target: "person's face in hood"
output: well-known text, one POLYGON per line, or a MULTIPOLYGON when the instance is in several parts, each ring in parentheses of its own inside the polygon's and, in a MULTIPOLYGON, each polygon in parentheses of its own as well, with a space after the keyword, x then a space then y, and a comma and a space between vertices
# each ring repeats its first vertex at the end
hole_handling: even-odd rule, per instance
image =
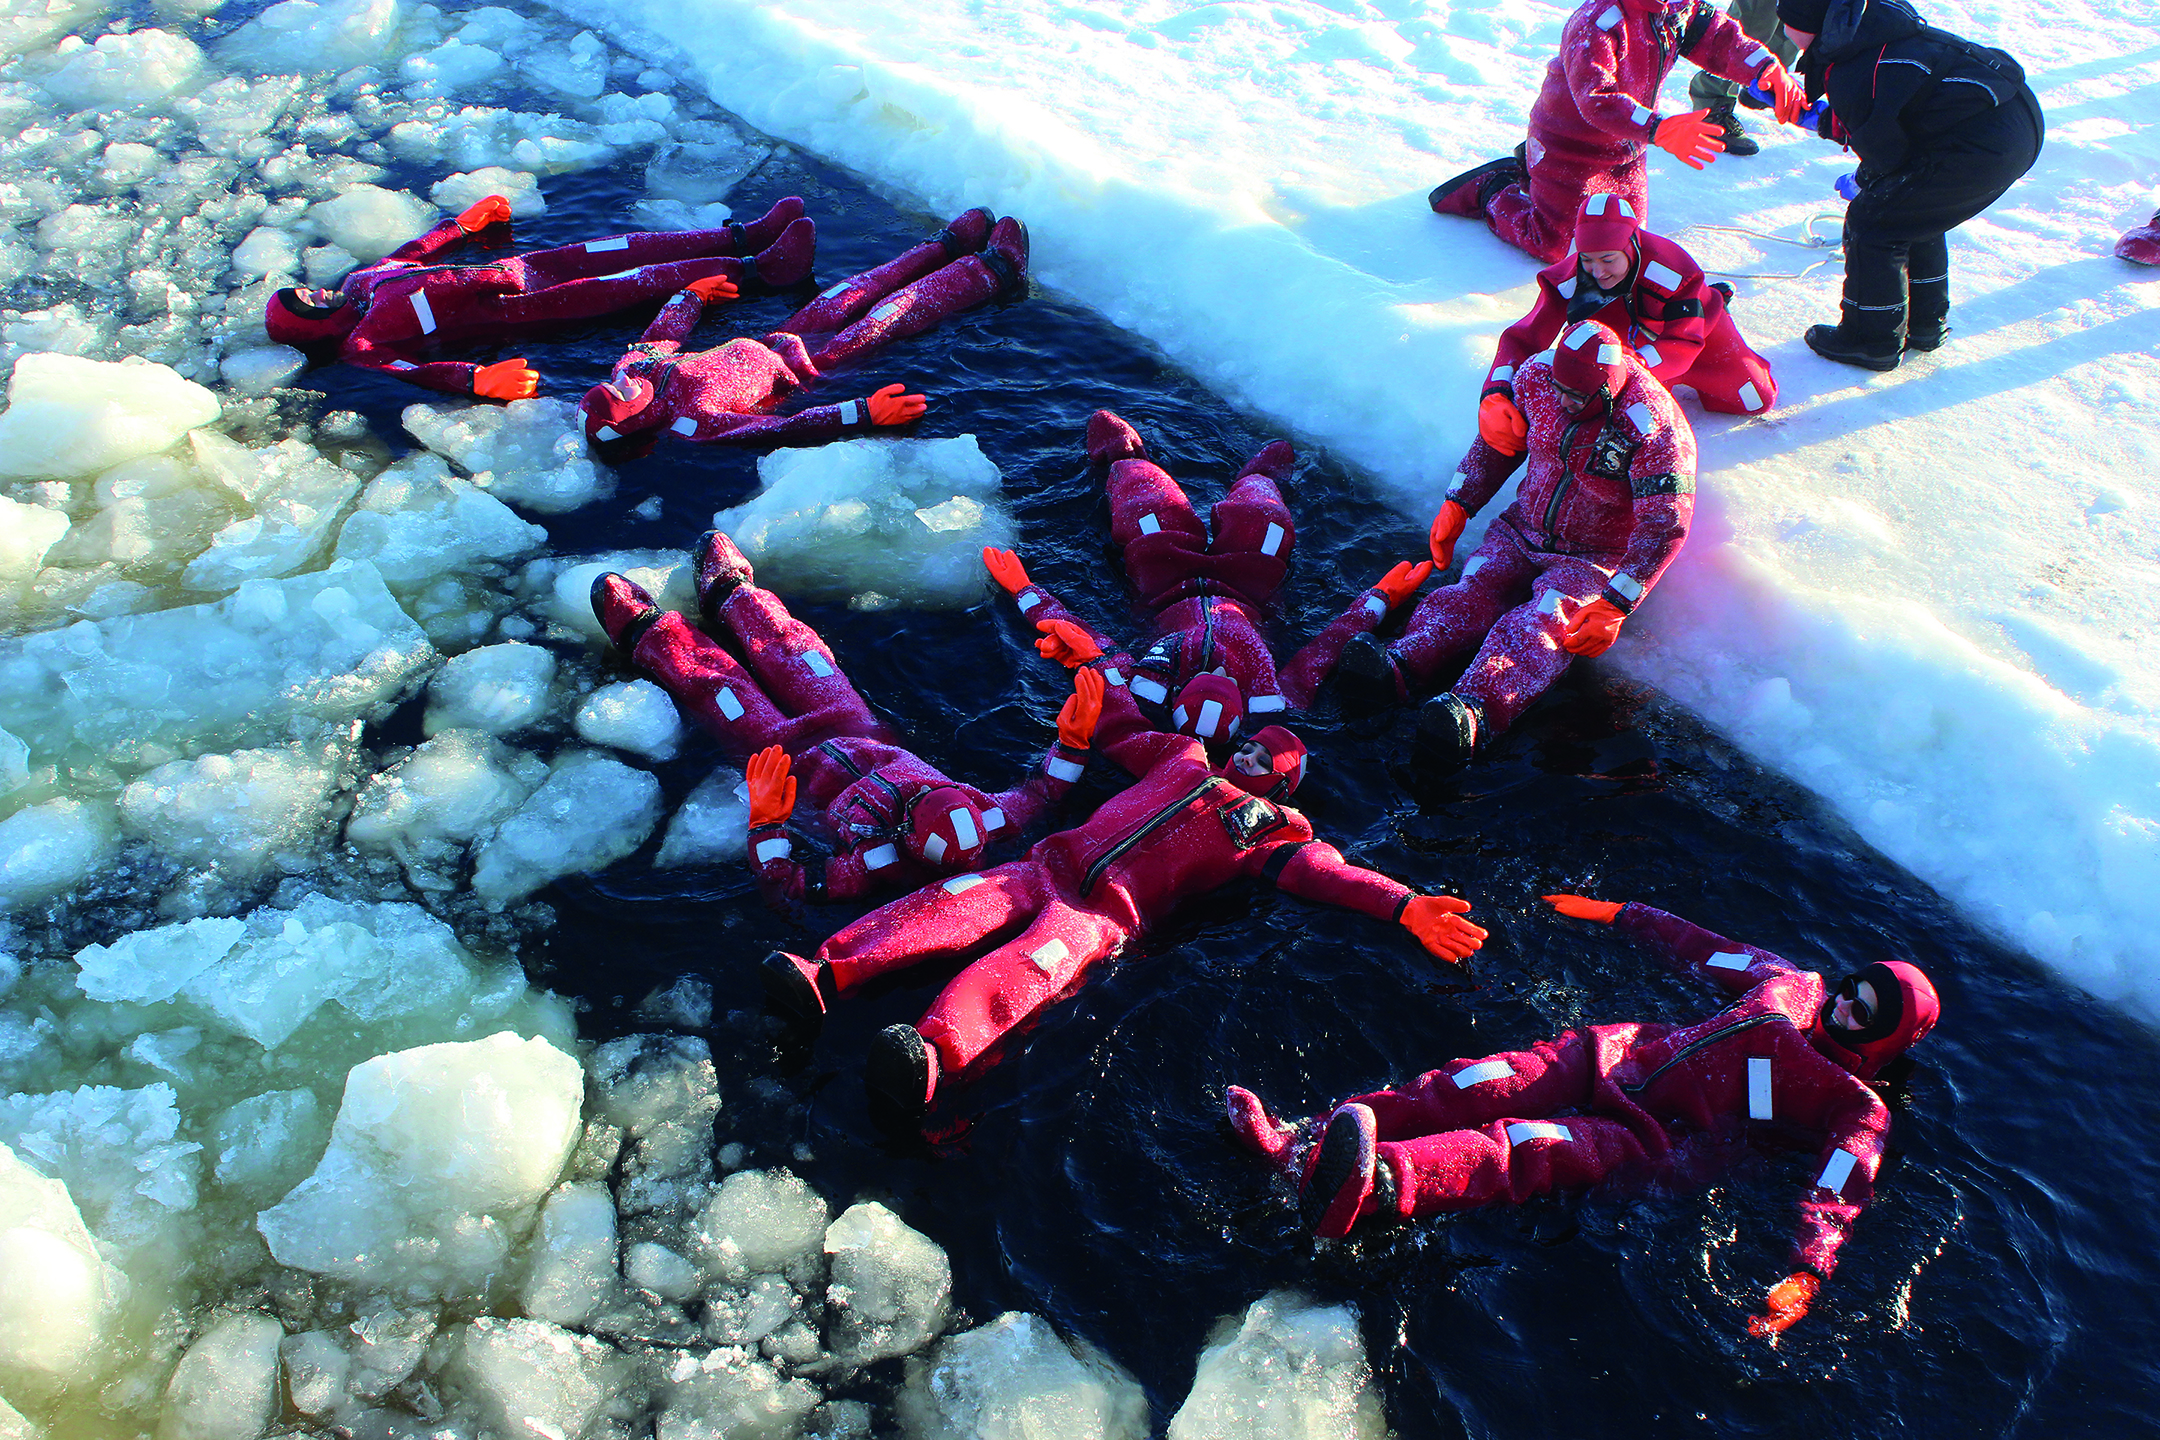
POLYGON ((1631 263, 1629 255, 1623 250, 1583 252, 1580 256, 1582 268, 1591 281, 1602 291, 1611 291, 1626 279, 1631 263))
POLYGON ((1900 961, 1873 964, 1845 977, 1832 987, 1821 1008, 1810 1036, 1820 1051, 1864 1080, 1871 1078, 1898 1055, 1920 1041, 1932 1029, 1939 1012, 1939 1000, 1932 984, 1918 968, 1900 961))

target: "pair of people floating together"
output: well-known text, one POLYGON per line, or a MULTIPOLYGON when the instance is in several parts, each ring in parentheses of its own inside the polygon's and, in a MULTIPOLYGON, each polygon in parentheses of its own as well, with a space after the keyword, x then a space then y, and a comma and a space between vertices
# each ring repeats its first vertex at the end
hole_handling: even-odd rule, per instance
POLYGON ((1754 36, 1702 0, 1587 0, 1568 20, 1517 152, 1457 176, 1430 193, 1432 210, 1486 221, 1498 237, 1548 263, 1562 262, 1584 197, 1611 194, 1639 221, 1647 215, 1647 154, 1656 144, 1699 171, 1724 148, 1724 129, 1701 110, 1670 115, 1659 110, 1659 90, 1679 58, 1766 96, 1779 121, 1809 129, 1857 154, 1859 169, 1845 181, 1844 288, 1839 323, 1809 327, 1803 339, 1824 358, 1879 371, 1894 369, 1907 351, 1934 351, 1948 338, 1950 301, 1947 232, 1987 209, 2036 163, 2045 131, 2039 104, 2012 56, 1929 26, 1907 0, 1776 0, 1774 13, 1758 0, 1735 0, 1761 33, 1754 36), (1765 43, 1773 20, 1796 52, 1796 79, 1765 43))
POLYGON ((635 458, 666 434, 697 443, 818 444, 874 427, 903 425, 924 414, 928 400, 896 383, 867 396, 777 416, 776 407, 832 370, 993 299, 1018 299, 1026 293, 1028 234, 1019 220, 973 209, 891 261, 828 288, 762 339, 739 338, 702 352, 683 348, 707 306, 737 299, 749 286, 781 291, 811 278, 817 235, 799 197, 782 199, 760 220, 713 230, 623 235, 476 263, 447 263, 443 257, 468 240, 508 241, 510 204, 492 195, 379 261, 357 268, 332 288, 280 288, 268 301, 264 322, 271 339, 444 392, 506 402, 536 395, 540 378, 521 356, 485 365, 429 358, 442 347, 506 342, 665 300, 658 316, 581 404, 587 438, 609 460, 635 458))

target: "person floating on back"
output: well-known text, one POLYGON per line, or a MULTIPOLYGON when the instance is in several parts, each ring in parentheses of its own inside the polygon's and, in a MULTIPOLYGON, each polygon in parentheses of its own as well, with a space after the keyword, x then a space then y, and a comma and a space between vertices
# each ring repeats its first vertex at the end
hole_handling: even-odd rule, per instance
POLYGON ((535 395, 540 377, 521 357, 483 365, 431 357, 442 348, 516 339, 660 300, 697 280, 716 298, 733 299, 744 284, 788 287, 811 274, 816 234, 799 198, 783 198, 759 221, 704 231, 627 234, 475 263, 446 263, 442 258, 465 241, 502 226, 490 239, 508 240, 509 201, 492 195, 379 260, 355 269, 334 287, 287 287, 274 292, 267 304, 264 323, 271 339, 310 352, 334 351, 340 359, 429 389, 505 402, 535 395))
POLYGON ((1554 894, 1546 899, 1567 916, 1609 924, 1642 941, 1673 969, 1711 981, 1735 998, 1708 1019, 1691 1024, 1647 1022, 1585 1026, 1522 1050, 1451 1062, 1403 1087, 1359 1096, 1334 1109, 1322 1127, 1293 1127, 1273 1118, 1255 1093, 1232 1085, 1225 1096, 1231 1126, 1244 1142, 1298 1181, 1301 1216, 1318 1237, 1341 1237, 1362 1222, 1396 1221, 1499 1204, 1605 1183, 1704 1183, 1752 1148, 1813 1151, 1788 1276, 1769 1289, 1765 1313, 1751 1318, 1750 1333, 1775 1336, 1805 1316, 1872 1192, 1885 1152, 1891 1115, 1869 1082, 1932 1030, 1940 1009, 1935 987, 1921 970, 1900 960, 1868 964, 1835 985, 1764 950, 1736 943, 1653 907, 1554 894))

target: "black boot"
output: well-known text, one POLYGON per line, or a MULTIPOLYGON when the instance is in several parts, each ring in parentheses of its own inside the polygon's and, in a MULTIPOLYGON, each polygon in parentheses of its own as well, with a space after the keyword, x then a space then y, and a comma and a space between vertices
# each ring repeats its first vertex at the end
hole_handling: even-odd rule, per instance
POLYGON ((1903 344, 1895 332, 1879 335, 1856 335, 1842 326, 1814 325, 1805 332, 1804 340, 1811 350, 1826 359, 1879 372, 1894 370, 1900 362, 1903 344))
POLYGON ((873 1107, 882 1111, 885 1118, 917 1123, 928 1110, 938 1079, 935 1052, 912 1025, 897 1024, 886 1027, 872 1041, 865 1062, 865 1081, 873 1107))
POLYGON ((1746 131, 1736 115, 1734 98, 1729 97, 1708 107, 1705 119, 1710 123, 1721 127, 1725 154, 1744 157, 1753 156, 1759 153, 1759 145, 1746 131))
POLYGON ((1451 178, 1428 193, 1428 204, 1436 213, 1469 215, 1473 204, 1477 213, 1482 213, 1493 196, 1509 185, 1526 181, 1527 171, 1519 154, 1489 162, 1451 178), (1474 202, 1466 195, 1452 205, 1446 203, 1450 196, 1474 186, 1474 202))
POLYGON ((830 1005, 836 996, 830 968, 821 961, 808 960, 788 952, 778 950, 769 953, 761 967, 765 992, 772 1008, 797 1029, 815 1035, 821 1028, 830 1005))
POLYGON ((1352 638, 1340 654, 1336 668, 1338 689, 1344 697, 1360 705, 1381 709, 1401 703, 1407 694, 1399 664, 1386 644, 1368 632, 1352 638))
POLYGON ((1416 738, 1416 764, 1419 771, 1432 779, 1457 773, 1473 758, 1480 735, 1481 718, 1477 707, 1451 692, 1445 692, 1426 701, 1419 711, 1416 738))

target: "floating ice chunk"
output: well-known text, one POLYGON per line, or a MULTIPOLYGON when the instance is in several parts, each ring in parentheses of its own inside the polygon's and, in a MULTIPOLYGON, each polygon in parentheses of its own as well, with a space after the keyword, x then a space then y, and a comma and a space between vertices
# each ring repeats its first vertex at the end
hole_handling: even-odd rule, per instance
POLYGON ((303 254, 306 282, 313 286, 326 286, 338 283, 359 265, 358 259, 348 251, 333 243, 308 248, 303 254))
POLYGON ((212 391, 185 379, 169 367, 132 357, 115 364, 58 354, 24 354, 17 359, 9 387, 9 407, 0 416, 0 477, 59 478, 93 474, 127 460, 165 450, 192 428, 217 420, 221 406, 212 391))
POLYGON ((829 1212, 825 1202, 805 1181, 784 1170, 741 1172, 728 1177, 702 1209, 693 1227, 692 1241, 708 1274, 737 1282, 756 1274, 814 1273, 826 1237, 829 1212))
POLYGON ((683 802, 671 820, 653 864, 657 868, 726 864, 742 859, 747 846, 748 799, 741 774, 722 766, 700 783, 683 802))
POLYGON ((72 109, 111 108, 147 104, 193 86, 203 78, 205 59, 196 45, 184 37, 153 28, 100 36, 95 43, 76 50, 44 83, 50 94, 72 109))
POLYGON ((668 1372, 671 1387, 667 1404, 656 1422, 656 1440, 796 1440, 804 1421, 821 1399, 817 1389, 801 1378, 783 1380, 773 1366, 749 1357, 741 1350, 721 1347, 698 1357, 684 1352, 668 1372))
POLYGON ((334 1333, 327 1331, 308 1331, 286 1337, 280 1344, 280 1353, 292 1406, 304 1415, 325 1416, 347 1400, 351 1367, 350 1357, 334 1333))
POLYGON ((43 309, 9 313, 15 316, 0 327, 0 353, 10 363, 24 353, 37 352, 81 356, 95 353, 109 345, 113 326, 108 316, 88 315, 71 301, 43 309))
MULTIPOLYGON (((654 1023, 672 1025, 693 1030, 710 1029, 713 1016, 713 990, 710 982, 696 975, 683 974, 665 989, 655 990, 640 1001, 634 1012, 638 1018, 654 1023)), ((0 994, 4 994, 4 985, 0 985, 0 994)))
POLYGON ((165 1391, 165 1408, 157 1430, 157 1440, 255 1440, 275 1413, 279 1370, 279 1345, 285 1334, 277 1321, 258 1312, 227 1318, 196 1341, 181 1360, 165 1391))
POLYGON ((576 1143, 583 1092, 583 1074, 576 1062, 546 1041, 499 1034, 477 1042, 432 1045, 377 1057, 351 1070, 328 1151, 309 1178, 276 1206, 259 1214, 258 1226, 280 1263, 378 1286, 401 1284, 444 1296, 478 1293, 495 1281, 576 1143))
POLYGON ((295 873, 312 863, 331 822, 331 800, 343 785, 352 757, 351 745, 306 746, 297 742, 283 747, 239 751, 167 763, 127 786, 120 797, 120 814, 127 831, 185 865, 214 868, 231 877, 252 878, 276 868, 295 873))
POLYGON ((0 584, 18 583, 34 576, 51 548, 67 532, 70 522, 65 512, 0 496, 0 584))
POLYGON ((668 1300, 681 1302, 696 1297, 705 1281, 699 1268, 673 1250, 654 1242, 641 1242, 630 1247, 624 1258, 623 1273, 629 1283, 668 1300))
POLYGON ((242 941, 248 931, 244 921, 225 917, 212 917, 127 933, 108 945, 91 945, 77 953, 78 987, 91 999, 108 1002, 152 1003, 168 1000, 179 994, 195 976, 216 963, 242 941))
MULTIPOLYGON (((132 572, 165 571, 197 555, 233 515, 226 498, 189 465, 171 455, 154 455, 122 463, 100 476, 93 491, 100 510, 78 526, 46 555, 48 564, 85 567, 116 564, 132 572)), ((110 613, 126 613, 135 606, 121 605, 110 613)))
POLYGON ((314 1094, 305 1088, 257 1094, 226 1109, 210 1128, 215 1181, 251 1203, 268 1204, 282 1197, 316 1165, 328 1140, 330 1121, 314 1094))
POLYGON ((60 34, 79 25, 93 22, 105 12, 106 6, 97 0, 47 0, 48 3, 10 7, 0 18, 0 58, 11 57, 28 51, 52 36, 60 34))
POLYGON ((935 441, 860 440, 763 456, 758 463, 764 490, 746 504, 715 514, 714 525, 728 532, 758 568, 761 583, 794 597, 838 600, 873 591, 925 608, 960 608, 979 600, 985 583, 979 555, 985 546, 1009 547, 1015 529, 1001 502, 1001 476, 970 435, 935 441))
POLYGON ((15 1380, 24 1388, 8 1387, 20 1397, 93 1376, 107 1357, 104 1337, 127 1288, 121 1275, 100 1256, 65 1183, 31 1167, 4 1143, 0 1143, 0 1382, 15 1380))
POLYGON ((881 1203, 865 1202, 849 1207, 825 1232, 823 1247, 831 1262, 826 1348, 837 1358, 858 1365, 916 1352, 942 1332, 949 1317, 951 1274, 949 1260, 938 1245, 906 1225, 881 1203))
POLYGON ((104 869, 117 848, 118 830, 111 807, 103 802, 60 799, 21 809, 0 823, 0 911, 15 910, 71 891, 104 869))
POLYGON ((337 556, 371 561, 393 589, 410 594, 444 575, 461 573, 528 553, 546 542, 547 531, 522 519, 495 497, 452 475, 441 458, 423 451, 391 466, 371 481, 358 509, 347 521, 337 540, 337 556))
MULTIPOLYGON (((1045 1319, 1027 1312, 1007 1312, 983 1327, 944 1339, 926 1358, 909 1362, 907 1384, 895 1400, 907 1433, 919 1436, 965 1436, 972 1440, 1027 1440, 1055 1435, 1060 1440, 1144 1440, 1150 1429, 1150 1413, 1144 1390, 1131 1375, 1088 1345, 1069 1348, 1045 1319)), ((1271 1429, 1252 1433, 1287 1436, 1305 1433, 1271 1429)))
POLYGON ((38 245, 44 252, 47 272, 95 286, 117 282, 127 265, 127 249, 140 230, 140 221, 113 207, 77 203, 39 221, 35 232, 38 245))
POLYGON ((510 642, 473 649, 448 661, 430 682, 428 707, 422 729, 431 736, 453 728, 468 728, 504 735, 532 726, 546 714, 557 663, 551 652, 539 646, 510 642))
POLYGON ((588 751, 573 751, 556 757, 551 776, 518 811, 477 847, 472 891, 494 907, 513 903, 561 876, 601 869, 634 852, 656 826, 660 813, 659 785, 652 775, 588 751))
POLYGON ((532 51, 520 60, 520 69, 535 85, 581 99, 596 99, 606 90, 607 58, 605 44, 589 31, 581 31, 564 46, 549 45, 532 51))
POLYGON ((553 1437, 569 1440, 586 1434, 626 1373, 627 1364, 608 1344, 532 1319, 484 1316, 464 1328, 457 1353, 445 1372, 447 1380, 476 1404, 488 1433, 502 1436, 553 1437))
POLYGON ((1343 1305, 1322 1307, 1296 1291, 1275 1291, 1255 1302, 1235 1324, 1225 1320, 1203 1351, 1191 1391, 1169 1426, 1169 1440, 1242 1440, 1257 1435, 1345 1437, 1349 1440, 1379 1440, 1390 1434, 1353 1310, 1343 1305))
POLYGON ((4 1399, 0 1397, 0 1440, 39 1440, 42 1432, 35 1427, 17 1410, 4 1399))
POLYGON ((487 196, 500 194, 510 201, 513 219, 533 218, 546 213, 547 206, 534 175, 526 171, 513 171, 500 166, 485 166, 473 171, 453 174, 433 186, 430 195, 435 204, 446 211, 458 213, 487 196))
POLYGON ((387 61, 400 15, 399 0, 281 0, 236 32, 219 47, 219 59, 232 68, 273 73, 338 71, 387 61))
POLYGON ((449 459, 499 498, 542 513, 565 513, 613 493, 614 475, 589 457, 577 408, 568 401, 534 398, 499 406, 414 404, 402 412, 404 427, 431 450, 449 459))
POLYGON ((400 1311, 388 1307, 387 1301, 381 1301, 347 1328, 346 1346, 351 1365, 350 1373, 353 1392, 364 1399, 377 1399, 404 1381, 420 1363, 436 1333, 438 1323, 432 1309, 400 1311))
POLYGON ((685 731, 672 700, 657 684, 641 679, 602 687, 584 700, 574 719, 579 736, 594 745, 607 745, 661 761, 673 757, 685 731))
MULTIPOLYGON (((64 1092, 0 1096, 0 1141, 44 1174, 65 1183, 91 1231, 126 1265, 131 1251, 145 1255, 183 1243, 172 1222, 196 1205, 201 1145, 177 1140, 182 1120, 172 1085, 162 1082, 139 1088, 86 1085, 64 1092)), ((161 1268, 184 1268, 185 1256, 175 1253, 162 1256, 161 1268)))
POLYGON ((604 1184, 563 1184, 546 1201, 528 1259, 529 1269, 520 1293, 520 1305, 527 1315, 557 1324, 571 1325, 585 1321, 614 1295, 616 1288, 617 1238, 615 1206, 604 1184))
MULTIPOLYGON (((417 86, 423 86, 437 94, 446 95, 483 84, 500 76, 508 66, 499 54, 483 45, 470 44, 454 37, 439 47, 407 56, 400 68, 403 75, 417 86)), ((436 187, 437 204, 443 204, 441 186, 436 187)))
POLYGON ((649 592, 661 608, 692 611, 697 603, 689 561, 681 551, 638 550, 609 552, 570 563, 555 558, 528 564, 521 580, 527 593, 546 587, 546 618, 601 645, 608 643, 590 603, 591 584, 602 572, 620 572, 649 592))
POLYGON ((137 142, 116 142, 106 145, 98 178, 114 188, 131 187, 151 178, 167 168, 170 163, 155 147, 137 142))
POLYGON ((618 1204, 628 1215, 700 1201, 712 1175, 713 1123, 721 1105, 714 1068, 706 1041, 683 1036, 635 1035, 602 1044, 594 1053, 587 1068, 600 1092, 600 1114, 627 1133, 628 1147, 619 1164, 618 1204))
POLYGON ((224 357, 219 363, 220 375, 240 395, 261 395, 288 385, 306 369, 307 359, 300 351, 284 345, 271 345, 246 349, 224 357))
MULTIPOLYGON (((370 184, 353 185, 334 198, 314 205, 308 216, 329 241, 366 263, 377 260, 428 230, 437 218, 433 207, 406 192, 389 190, 370 184)), ((285 4, 304 4, 307 0, 285 0, 285 4)))
POLYGON ((508 747, 477 729, 450 729, 427 740, 396 766, 371 778, 359 796, 346 829, 347 841, 367 848, 391 850, 423 888, 448 888, 452 881, 441 873, 466 844, 513 814, 549 774, 545 761, 508 747))
MULTIPOLYGON (((0 728, 0 795, 8 794, 26 784, 29 778, 28 747, 23 740, 0 728)), ((4 987, 0 987, 0 993, 4 993, 4 987)))
POLYGON ((739 183, 771 155, 771 147, 749 141, 714 126, 712 133, 659 146, 645 169, 647 198, 695 207, 726 200, 739 183))
POLYGON ((302 267, 299 249, 289 232, 273 227, 258 227, 250 232, 232 253, 232 267, 234 274, 244 280, 273 277, 285 278, 298 273, 302 267))

